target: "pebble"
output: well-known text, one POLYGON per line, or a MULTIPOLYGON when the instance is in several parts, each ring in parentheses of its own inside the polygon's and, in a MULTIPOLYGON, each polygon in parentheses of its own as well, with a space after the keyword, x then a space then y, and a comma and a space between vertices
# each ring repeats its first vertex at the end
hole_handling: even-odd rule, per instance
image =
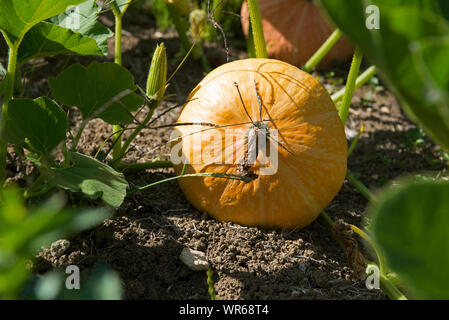
POLYGON ((58 258, 62 256, 66 250, 70 247, 70 243, 69 241, 64 239, 60 239, 52 243, 50 247, 50 251, 51 255, 55 258, 58 258))
POLYGON ((390 113, 390 109, 389 108, 384 106, 385 107, 381 107, 380 110, 382 113, 389 114, 390 113))
POLYGON ((206 258, 204 252, 191 249, 186 247, 182 251, 180 255, 180 258, 183 263, 190 269, 194 271, 205 271, 209 269, 209 263, 206 258))

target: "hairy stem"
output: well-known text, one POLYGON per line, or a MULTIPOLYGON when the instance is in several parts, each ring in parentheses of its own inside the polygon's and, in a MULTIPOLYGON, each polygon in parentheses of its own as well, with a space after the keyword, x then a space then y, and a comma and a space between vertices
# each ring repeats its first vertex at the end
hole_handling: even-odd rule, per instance
POLYGON ((346 177, 363 196, 372 203, 376 203, 377 201, 377 197, 352 173, 348 170, 346 177))
MULTIPOLYGON (((177 32, 183 48, 185 52, 189 51, 191 47, 191 43, 187 35, 187 31, 188 31, 187 25, 179 15, 175 5, 176 4, 166 3, 166 5, 168 12, 177 32)), ((193 50, 193 56, 196 60, 197 59, 199 55, 197 50, 193 50)))
MULTIPOLYGON (((122 21, 123 15, 120 10, 120 9, 115 1, 110 2, 110 3, 115 19, 115 55, 114 62, 122 67, 122 21)), ((122 148, 121 134, 117 134, 113 136, 114 145, 113 150, 113 158, 115 159, 121 154, 122 148)), ((113 125, 113 132, 120 132, 122 128, 118 125, 113 125)))
MULTIPOLYGON (((355 89, 357 89, 363 85, 367 82, 376 74, 377 70, 376 66, 371 66, 363 72, 356 80, 355 89)), ((345 93, 346 87, 345 87, 333 94, 331 97, 334 102, 335 103, 339 102, 343 97, 345 93)))
POLYGON ((325 56, 332 48, 340 38, 342 35, 341 31, 338 29, 336 29, 323 44, 306 63, 303 68, 304 71, 309 72, 316 66, 318 65, 325 56))
POLYGON ((265 39, 262 26, 262 22, 259 8, 257 0, 248 0, 248 5, 249 11, 254 43, 255 47, 256 55, 257 58, 266 58, 268 57, 265 39))
POLYGON ((117 168, 120 172, 127 173, 133 173, 149 169, 153 169, 170 168, 174 165, 171 161, 149 161, 151 162, 135 163, 131 163, 121 162, 117 167, 117 168))
POLYGON ((348 157, 352 154, 352 153, 355 148, 360 137, 363 133, 365 129, 364 125, 362 125, 358 133, 352 142, 348 150, 347 158, 348 157))
POLYGON ((339 110, 339 115, 344 126, 347 119, 352 98, 355 87, 357 77, 362 60, 363 54, 360 48, 356 47, 348 77, 347 79, 345 93, 343 99, 342 104, 339 110))
POLYGON ((247 45, 247 49, 248 55, 250 58, 256 58, 255 45, 254 46, 253 32, 251 32, 251 23, 249 20, 249 30, 246 45, 247 45))

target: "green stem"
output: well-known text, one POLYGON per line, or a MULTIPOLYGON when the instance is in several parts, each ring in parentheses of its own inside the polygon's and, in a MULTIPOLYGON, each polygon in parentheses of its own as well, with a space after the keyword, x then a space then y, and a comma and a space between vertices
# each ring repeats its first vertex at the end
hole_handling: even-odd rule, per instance
POLYGON ((247 177, 240 175, 218 173, 212 172, 214 173, 204 173, 188 174, 172 177, 155 182, 141 187, 137 187, 129 191, 128 194, 132 194, 136 192, 141 191, 153 186, 167 182, 175 180, 182 178, 195 177, 212 177, 228 179, 234 180, 238 180, 242 181, 247 182, 251 181, 251 179, 247 177))
MULTIPOLYGON (((115 19, 115 53, 114 62, 120 66, 122 66, 122 21, 123 15, 120 10, 120 9, 115 1, 111 1, 110 3, 115 19)), ((122 138, 121 140, 122 135, 119 133, 113 136, 114 147, 113 148, 113 159, 115 159, 121 154, 122 150, 122 138)), ((113 125, 113 132, 120 132, 122 128, 118 125, 113 125)))
MULTIPOLYGON (((116 157, 114 157, 114 161, 120 162, 121 160, 125 155, 129 147, 132 142, 137 136, 146 126, 151 119, 153 115, 154 111, 153 107, 152 109, 150 105, 149 111, 146 117, 142 123, 142 125, 139 125, 131 134, 125 141, 121 150, 120 154, 116 157)), ((119 163, 116 164, 117 168, 121 167, 119 163)))
POLYGON ((380 276, 380 286, 382 290, 390 299, 395 300, 408 300, 406 296, 398 289, 396 287, 385 275, 381 273, 380 276))
POLYGON ((175 3, 166 3, 167 10, 178 34, 183 50, 187 53, 192 51, 192 56, 194 60, 199 60, 202 65, 204 70, 208 73, 212 70, 208 62, 203 50, 202 43, 201 39, 199 38, 192 44, 187 34, 188 30, 188 24, 186 20, 182 17, 180 15, 177 8, 175 3))
POLYGON ((343 125, 345 125, 347 119, 352 98, 355 87, 357 77, 362 60, 363 54, 360 48, 356 47, 348 77, 346 84, 346 88, 341 107, 340 106, 339 115, 342 121, 343 125))
POLYGON ((249 30, 246 45, 247 43, 247 48, 248 56, 251 58, 256 58, 255 46, 254 43, 253 36, 253 32, 251 32, 251 22, 249 22, 249 30))
MULTIPOLYGON (((390 299, 395 300, 407 300, 404 294, 397 289, 390 279, 382 272, 384 264, 385 265, 383 257, 379 259, 380 266, 379 269, 380 276, 379 283, 380 281, 380 286, 383 291, 390 299)), ((328 216, 326 212, 322 211, 319 217, 319 221, 324 224, 331 234, 336 240, 338 245, 344 250, 344 246, 340 240, 336 238, 333 232, 333 223, 332 219, 328 216)), ((355 226, 351 225, 351 229, 355 232, 364 238, 365 234, 368 242, 373 240, 361 230, 355 226)), ((368 261, 364 258, 365 261, 369 264, 371 264, 377 267, 377 265, 368 261)))
POLYGON ((355 175, 348 170, 346 177, 362 195, 368 200, 372 203, 376 203, 377 202, 377 198, 360 180, 355 177, 355 175))
POLYGON ((352 153, 355 148, 360 137, 363 133, 365 129, 364 125, 362 125, 358 133, 352 142, 348 150, 347 158, 348 157, 352 154, 352 153))
POLYGON ((340 38, 342 35, 341 31, 337 28, 329 37, 324 43, 314 54, 306 63, 303 68, 304 71, 309 72, 316 66, 318 65, 325 56, 332 48, 340 38))
POLYGON ((381 274, 386 274, 387 271, 384 257, 382 253, 377 245, 370 235, 369 235, 364 231, 354 225, 350 225, 350 228, 363 239, 368 242, 374 251, 377 257, 380 271, 381 274))
POLYGON ((130 163, 122 162, 115 168, 119 171, 125 173, 133 173, 149 169, 171 168, 174 164, 170 161, 149 161, 151 162, 135 163, 130 163))
POLYGON ((256 55, 257 58, 266 58, 268 57, 265 39, 264 40, 264 35, 262 26, 262 22, 259 8, 257 0, 248 0, 248 5, 253 36, 254 43, 255 47, 256 55))
MULTIPOLYGON (((377 70, 376 66, 371 66, 367 69, 358 77, 357 78, 355 86, 355 90, 359 88, 367 82, 376 74, 377 70)), ((340 90, 335 93, 331 96, 332 100, 336 103, 342 99, 345 93, 346 86, 340 90)))
POLYGON ((319 216, 318 218, 320 223, 322 223, 328 230, 334 239, 341 248, 344 249, 344 246, 340 239, 338 239, 335 235, 333 231, 333 221, 325 211, 322 211, 319 216))
POLYGON ((216 293, 214 285, 213 276, 213 272, 211 268, 210 267, 207 271, 207 278, 208 290, 211 300, 217 300, 216 293))
POLYGON ((33 183, 24 193, 24 198, 30 198, 36 191, 45 181, 45 177, 42 175, 40 175, 33 183))
MULTIPOLYGON (((1 113, 1 123, 0 127, 2 127, 6 120, 8 116, 8 107, 9 101, 13 98, 14 92, 14 88, 16 76, 17 68, 17 61, 18 49, 20 42, 18 42, 19 44, 11 46, 9 50, 8 67, 7 73, 4 80, 4 92, 2 108, 1 113)), ((6 177, 6 170, 7 148, 7 142, 0 139, 0 187, 2 187, 5 181, 6 177)))
POLYGON ((122 14, 116 2, 112 1, 110 4, 115 18, 115 59, 115 63, 121 66, 122 64, 122 14))
MULTIPOLYGON (((168 12, 177 32, 183 48, 185 52, 189 51, 192 45, 187 35, 188 28, 187 27, 187 23, 180 17, 175 5, 176 4, 166 3, 166 5, 168 12)), ((198 55, 198 53, 196 49, 193 53, 194 58, 197 59, 198 55)))
POLYGON ((203 49, 202 44, 200 44, 201 48, 201 50, 200 61, 203 68, 206 73, 210 73, 212 70, 212 68, 210 66, 206 56, 204 53, 203 49))

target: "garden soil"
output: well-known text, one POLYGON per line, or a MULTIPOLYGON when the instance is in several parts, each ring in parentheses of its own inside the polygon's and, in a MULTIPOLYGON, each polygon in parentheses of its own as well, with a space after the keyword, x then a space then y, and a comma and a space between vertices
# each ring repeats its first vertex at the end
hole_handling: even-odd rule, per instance
MULTIPOLYGON (((44 273, 54 268, 62 268, 72 264, 80 266, 84 278, 97 264, 106 264, 119 273, 124 289, 124 299, 209 299, 206 272, 196 272, 187 268, 179 258, 182 249, 187 247, 204 252, 212 270, 217 296, 221 299, 384 299, 388 298, 379 290, 366 288, 365 280, 350 267, 346 255, 326 228, 318 220, 302 230, 275 230, 240 226, 236 224, 219 222, 194 209, 185 198, 175 180, 128 196, 112 217, 97 227, 71 238, 69 248, 61 255, 53 256, 47 248, 39 252, 34 267, 34 273, 44 273)), ((415 127, 402 112, 396 98, 389 91, 367 85, 355 92, 347 126, 347 136, 353 138, 363 124, 365 130, 348 162, 349 169, 374 192, 393 179, 408 173, 423 171, 443 171, 446 166, 437 147, 426 138, 415 147, 409 133, 416 131, 415 127)), ((180 49, 176 32, 172 30, 158 31, 154 22, 148 15, 134 13, 125 21, 123 65, 130 70, 140 86, 144 87, 152 53, 157 43, 164 42, 168 50, 169 72, 173 72, 180 60, 178 53, 180 49)), ((109 56, 104 58, 78 57, 59 57, 37 60, 24 67, 33 67, 33 83, 27 87, 27 96, 35 97, 48 94, 48 77, 56 76, 65 66, 75 62, 87 64, 93 59, 99 61, 112 61, 113 43, 111 38, 109 56)), ((332 219, 364 226, 368 201, 346 180, 341 190, 326 210, 332 219)), ((167 92, 170 96, 162 105, 156 115, 173 106, 184 102, 189 93, 204 76, 200 63, 189 59, 171 81, 167 92)), ((144 130, 135 141, 134 150, 127 155, 126 161, 143 162, 168 154, 170 128, 155 130, 144 130)), ((93 156, 113 129, 99 119, 88 124, 80 143, 79 151, 93 156)), ((173 169, 158 169, 126 175, 131 187, 145 185, 174 175, 173 169)), ((347 77, 342 68, 323 73, 314 73, 332 93, 342 87, 341 79, 347 77)), ((10 179, 25 185, 38 174, 31 167, 21 168, 15 163, 9 163, 10 179)), ((214 67, 226 62, 226 51, 221 43, 204 46, 210 63, 214 67)), ((229 39, 231 59, 245 58, 244 46, 233 46, 233 42, 242 44, 242 39, 229 39)), ((174 123, 180 113, 178 107, 158 120, 159 124, 174 123)), ((71 110, 71 126, 74 133, 80 121, 80 114, 71 110)), ((373 258, 360 241, 357 246, 367 258, 373 258)), ((113 20, 106 16, 102 21, 111 27, 113 20)), ((1 61, 5 62, 4 42, 1 61)), ((105 150, 111 145, 106 143, 105 150)))

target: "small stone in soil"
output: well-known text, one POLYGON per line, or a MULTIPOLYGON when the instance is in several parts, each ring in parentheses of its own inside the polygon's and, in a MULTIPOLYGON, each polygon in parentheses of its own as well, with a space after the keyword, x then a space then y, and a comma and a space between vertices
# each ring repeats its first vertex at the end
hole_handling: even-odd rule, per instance
POLYGON ((208 270, 209 266, 209 264, 207 260, 206 261, 205 253, 200 251, 194 250, 186 247, 182 251, 180 257, 181 261, 189 268, 194 271, 203 271, 208 270))

